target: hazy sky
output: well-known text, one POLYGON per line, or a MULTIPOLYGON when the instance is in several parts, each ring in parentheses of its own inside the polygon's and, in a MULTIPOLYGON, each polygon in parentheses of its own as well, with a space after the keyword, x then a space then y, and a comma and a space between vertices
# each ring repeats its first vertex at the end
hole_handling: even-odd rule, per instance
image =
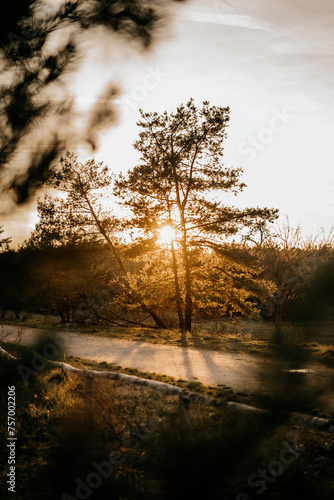
MULTIPOLYGON (((332 150, 334 131, 334 36, 334 5, 332 0, 239 0, 213 1, 197 0, 178 7, 170 31, 148 56, 142 57, 130 49, 125 53, 117 44, 106 42, 98 46, 94 44, 80 75, 72 85, 77 94, 79 107, 84 108, 91 105, 98 91, 110 77, 122 86, 123 94, 119 97, 120 120, 118 126, 102 136, 96 158, 103 161, 116 171, 127 170, 136 163, 136 155, 131 145, 139 133, 135 123, 138 118, 138 107, 151 111, 171 110, 193 96, 199 107, 204 99, 217 106, 231 106, 231 119, 225 148, 226 163, 244 167, 244 179, 248 186, 237 198, 227 198, 227 202, 243 206, 250 205, 276 207, 309 230, 318 226, 330 227, 334 221, 334 154, 332 150)), ((19 210, 14 222, 6 224, 7 232, 15 236, 18 229, 20 240, 29 235, 34 219, 33 211, 27 207, 19 210)), ((80 158, 85 159, 92 155, 82 149, 80 158)))

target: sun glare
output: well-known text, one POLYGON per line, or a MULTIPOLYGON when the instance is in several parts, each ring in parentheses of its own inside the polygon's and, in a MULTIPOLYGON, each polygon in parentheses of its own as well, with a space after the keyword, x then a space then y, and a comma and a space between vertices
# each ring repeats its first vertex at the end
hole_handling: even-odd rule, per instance
POLYGON ((175 232, 173 228, 169 225, 165 225, 161 227, 159 231, 159 242, 162 243, 167 244, 171 244, 175 237, 175 232))

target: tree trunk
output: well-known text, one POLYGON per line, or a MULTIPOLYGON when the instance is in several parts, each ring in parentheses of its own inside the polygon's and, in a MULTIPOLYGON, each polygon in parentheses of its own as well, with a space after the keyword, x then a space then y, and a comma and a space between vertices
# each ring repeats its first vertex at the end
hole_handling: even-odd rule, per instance
POLYGON ((191 274, 187 247, 185 242, 183 250, 184 256, 185 280, 185 287, 186 291, 185 300, 185 331, 191 332, 192 320, 192 299, 191 274))
POLYGON ((66 307, 66 315, 67 323, 71 322, 70 321, 70 312, 69 305, 67 302, 66 307))
MULTIPOLYGON (((116 260, 119 266, 120 270, 124 277, 124 281, 129 290, 131 288, 126 278, 126 275, 128 271, 127 267, 123 260, 117 247, 113 243, 100 221, 87 195, 83 195, 86 201, 89 208, 90 212, 94 219, 97 227, 101 234, 104 238, 106 240, 107 244, 116 260)), ((139 301, 145 311, 148 312, 156 324, 159 328, 166 329, 166 326, 156 313, 152 309, 148 307, 140 300, 139 301)))
POLYGON ((173 241, 171 244, 171 248, 173 264, 174 277, 175 291, 175 297, 176 305, 179 321, 179 327, 182 333, 185 329, 185 326, 182 308, 182 302, 179 283, 178 274, 177 263, 175 251, 173 241))
POLYGON ((66 320, 62 310, 61 305, 57 303, 56 306, 57 311, 61 319, 62 324, 63 323, 66 323, 66 320))
POLYGON ((185 331, 190 333, 192 324, 192 297, 191 276, 191 272, 187 244, 187 231, 186 226, 183 209, 181 209, 180 212, 181 216, 182 230, 183 233, 182 242, 183 261, 185 273, 185 312, 184 316, 185 320, 185 331))
POLYGON ((275 329, 273 335, 273 341, 276 345, 280 345, 281 344, 283 339, 283 335, 281 325, 277 326, 275 324, 275 329))
POLYGON ((278 345, 282 343, 283 339, 282 324, 282 307, 279 306, 276 310, 274 314, 273 318, 275 329, 273 335, 273 342, 278 345))
POLYGON ((158 327, 162 329, 166 329, 166 327, 162 320, 159 317, 155 312, 155 311, 150 308, 149 308, 142 303, 142 305, 146 311, 150 314, 152 318, 158 327))
POLYGON ((185 330, 191 332, 192 322, 192 302, 191 291, 186 290, 188 291, 186 292, 185 307, 185 330))

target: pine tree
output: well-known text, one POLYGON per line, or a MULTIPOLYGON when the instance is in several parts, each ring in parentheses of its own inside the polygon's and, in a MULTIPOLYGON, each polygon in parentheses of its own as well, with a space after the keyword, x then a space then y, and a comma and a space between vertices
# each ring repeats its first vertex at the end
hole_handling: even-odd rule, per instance
POLYGON ((175 238, 170 243, 170 247, 174 278, 176 308, 178 312, 180 330, 190 332, 193 312, 193 283, 194 271, 191 266, 191 249, 198 247, 205 248, 218 248, 220 244, 246 226, 250 227, 262 220, 273 221, 277 215, 277 210, 265 208, 247 208, 242 210, 232 206, 225 205, 222 200, 223 194, 229 192, 237 195, 246 185, 240 180, 242 168, 229 168, 223 166, 224 146, 229 118, 229 108, 212 106, 205 100, 201 109, 197 109, 192 98, 185 105, 181 104, 174 113, 144 113, 141 109, 141 120, 137 123, 141 130, 138 138, 133 147, 140 153, 141 162, 125 175, 121 175, 116 182, 115 194, 121 198, 125 206, 131 209, 132 217, 128 225, 148 235, 156 234, 166 224, 175 230, 175 238), (176 246, 181 249, 181 264, 176 252, 176 246), (180 295, 183 287, 184 298, 180 295), (181 272, 184 276, 181 285, 181 272))
POLYGON ((123 246, 120 235, 121 228, 117 217, 113 216, 112 211, 103 208, 105 199, 112 189, 113 179, 108 167, 102 163, 98 163, 93 159, 80 163, 76 155, 68 152, 57 165, 51 167, 45 182, 47 186, 62 193, 62 197, 52 197, 48 196, 39 202, 39 211, 41 218, 26 246, 34 246, 38 248, 68 244, 72 245, 96 242, 104 242, 107 246, 115 264, 113 271, 114 278, 120 282, 130 295, 134 296, 144 312, 148 313, 158 327, 165 328, 164 324, 156 313, 135 291, 131 286, 130 274, 127 262, 123 252, 123 246))

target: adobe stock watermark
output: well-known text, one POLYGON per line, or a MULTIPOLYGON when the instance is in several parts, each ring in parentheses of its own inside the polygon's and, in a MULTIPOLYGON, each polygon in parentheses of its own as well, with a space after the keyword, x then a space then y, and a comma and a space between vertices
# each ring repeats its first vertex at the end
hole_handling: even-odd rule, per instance
POLYGON ((139 105, 144 101, 145 101, 150 92, 156 89, 164 80, 170 76, 170 73, 165 70, 158 64, 154 68, 150 67, 146 67, 146 75, 142 78, 141 83, 133 87, 130 93, 120 97, 119 102, 119 112, 122 119, 126 119, 130 114, 131 110, 138 109, 139 105))
POLYGON ((244 141, 240 143, 238 150, 239 154, 247 157, 247 161, 251 162, 255 159, 258 153, 264 151, 274 140, 277 135, 285 131, 286 129, 297 116, 288 111, 286 106, 281 110, 275 108, 273 111, 273 115, 269 122, 267 127, 263 127, 255 136, 250 136, 244 141))
MULTIPOLYGON (((303 446, 296 444, 291 445, 287 441, 283 442, 284 446, 279 455, 279 458, 270 462, 267 468, 259 468, 256 473, 249 475, 247 483, 252 488, 256 488, 255 494, 259 495, 268 489, 268 485, 272 484, 275 480, 275 479, 283 474, 291 464, 297 460, 303 450, 303 446)), ((246 492, 241 492, 236 496, 236 500, 250 500, 251 497, 246 492)))

